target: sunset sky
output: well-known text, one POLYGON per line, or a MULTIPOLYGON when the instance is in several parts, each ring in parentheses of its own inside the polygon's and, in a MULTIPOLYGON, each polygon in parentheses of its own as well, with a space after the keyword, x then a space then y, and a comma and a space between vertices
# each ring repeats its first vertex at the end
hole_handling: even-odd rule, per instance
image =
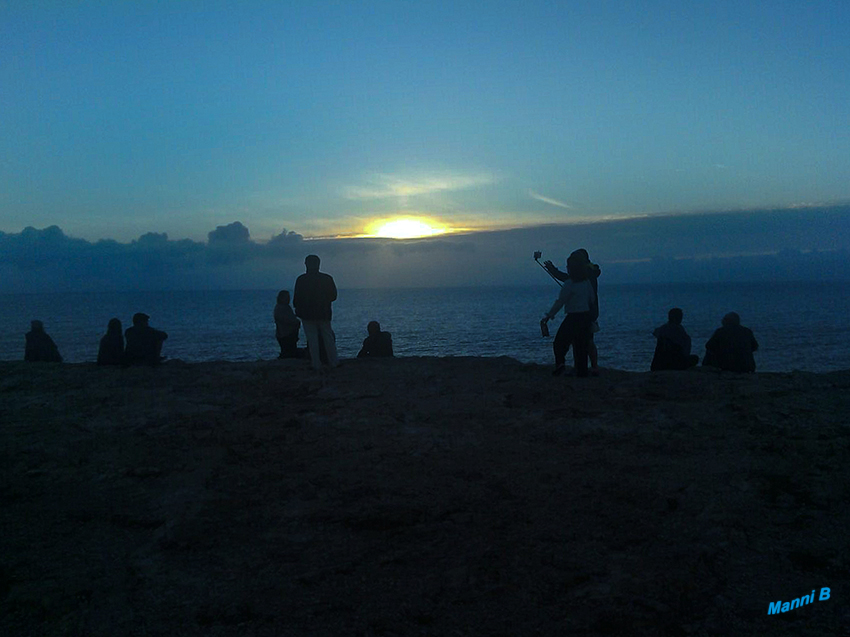
MULTIPOLYGON (((674 2, 395 2, 9 2, 0 4, 0 226, 8 242, 29 226, 40 230, 55 225, 68 237, 93 242, 108 239, 125 245, 149 233, 204 243, 212 230, 239 222, 256 244, 266 244, 285 229, 306 239, 365 236, 473 232, 537 226, 722 211, 810 211, 812 224, 824 224, 823 209, 850 203, 850 3, 758 1, 674 2)), ((800 246, 766 240, 739 252, 849 248, 829 237, 800 246)))

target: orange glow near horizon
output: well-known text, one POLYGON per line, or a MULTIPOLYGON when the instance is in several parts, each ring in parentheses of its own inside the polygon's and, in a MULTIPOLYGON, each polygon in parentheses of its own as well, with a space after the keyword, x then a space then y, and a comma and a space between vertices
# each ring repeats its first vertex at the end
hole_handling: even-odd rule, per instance
POLYGON ((427 237, 446 233, 450 229, 431 220, 420 217, 400 217, 389 219, 384 219, 373 222, 367 228, 367 236, 400 239, 406 239, 427 237))

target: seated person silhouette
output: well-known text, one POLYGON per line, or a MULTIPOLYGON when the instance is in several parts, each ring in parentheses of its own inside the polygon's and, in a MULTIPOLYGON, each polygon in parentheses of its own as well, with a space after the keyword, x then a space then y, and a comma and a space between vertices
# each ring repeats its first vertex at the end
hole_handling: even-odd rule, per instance
POLYGON ((167 339, 167 333, 150 327, 148 323, 150 317, 143 313, 138 313, 133 316, 133 326, 125 331, 126 345, 123 361, 123 365, 157 365, 162 360, 160 355, 163 342, 167 339))
POLYGON ((741 325, 739 315, 734 312, 724 315, 721 328, 717 329, 706 344, 706 352, 703 362, 704 366, 718 367, 722 370, 737 372, 755 372, 755 362, 753 354, 758 348, 758 344, 751 330, 741 325))
POLYGON ((290 305, 290 293, 286 290, 281 290, 277 296, 277 301, 274 310, 274 319, 276 327, 276 338, 280 347, 280 353, 278 358, 297 358, 301 357, 297 347, 301 322, 295 315, 290 305))
POLYGON ((393 350, 391 334, 380 330, 380 324, 376 321, 371 321, 367 326, 367 331, 369 335, 364 339, 362 347, 358 354, 358 358, 367 357, 393 357, 393 350))
POLYGON ((31 323, 31 331, 25 334, 26 343, 24 360, 31 362, 62 362, 62 358, 55 343, 49 335, 44 331, 44 327, 42 321, 34 319, 31 323))
POLYGON ((101 338, 98 351, 97 362, 98 365, 120 365, 124 355, 124 338, 122 330, 122 325, 119 319, 113 317, 108 323, 107 333, 101 338))
POLYGON ((651 366, 651 371, 666 370, 683 370, 698 365, 699 357, 691 354, 691 339, 681 324, 683 317, 683 311, 679 308, 671 308, 668 313, 668 322, 654 330, 653 335, 658 340, 651 366))

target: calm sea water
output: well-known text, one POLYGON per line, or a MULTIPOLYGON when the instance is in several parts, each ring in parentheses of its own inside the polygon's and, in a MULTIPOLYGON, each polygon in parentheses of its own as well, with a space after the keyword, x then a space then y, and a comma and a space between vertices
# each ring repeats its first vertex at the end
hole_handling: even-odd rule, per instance
MULTIPOLYGON (((653 329, 666 321, 667 310, 676 305, 685 311, 684 325, 693 339, 694 352, 702 356, 706 342, 726 312, 737 311, 761 344, 755 358, 759 371, 825 371, 850 368, 850 283, 607 285, 600 283, 600 331, 596 336, 601 366, 633 371, 648 370, 654 348, 653 329)), ((186 361, 273 359, 278 352, 272 315, 277 290, 263 291, 221 291, 33 294, 0 296, 0 360, 19 360, 23 358, 24 336, 32 319, 41 319, 67 362, 95 361, 99 340, 109 319, 117 316, 127 329, 135 312, 143 311, 151 315, 151 325, 170 334, 162 354, 186 361)), ((541 338, 538 321, 557 296, 558 288, 554 285, 529 287, 374 290, 341 290, 334 308, 334 328, 341 357, 355 357, 365 335, 365 325, 373 318, 392 334, 396 356, 510 356, 525 362, 552 363, 551 338, 541 338)), ((560 316, 551 326, 553 335, 561 321, 560 316)), ((303 331, 299 345, 305 346, 303 331)))

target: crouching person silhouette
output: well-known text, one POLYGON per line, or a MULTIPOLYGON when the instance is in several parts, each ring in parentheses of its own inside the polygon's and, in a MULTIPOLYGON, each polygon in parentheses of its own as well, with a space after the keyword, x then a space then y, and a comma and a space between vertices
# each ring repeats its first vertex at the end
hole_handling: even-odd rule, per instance
POLYGON ((148 326, 149 315, 142 313, 138 313, 133 316, 133 326, 127 329, 125 333, 126 344, 123 361, 123 365, 127 366, 134 365, 156 365, 160 363, 162 344, 168 337, 166 333, 148 326))
POLYGON ((377 321, 370 321, 367 326, 368 337, 363 341, 362 348, 358 354, 358 358, 371 357, 393 357, 393 348, 391 334, 381 330, 380 325, 377 321))
POLYGON ((691 339, 682 325, 683 311, 679 308, 671 308, 668 313, 668 322, 654 330, 653 335, 657 340, 656 348, 651 365, 651 371, 668 370, 683 370, 698 365, 699 357, 691 354, 691 339))
POLYGON ((31 331, 25 334, 26 343, 24 360, 31 362, 62 362, 62 358, 55 343, 45 330, 42 321, 34 319, 31 323, 31 331))

